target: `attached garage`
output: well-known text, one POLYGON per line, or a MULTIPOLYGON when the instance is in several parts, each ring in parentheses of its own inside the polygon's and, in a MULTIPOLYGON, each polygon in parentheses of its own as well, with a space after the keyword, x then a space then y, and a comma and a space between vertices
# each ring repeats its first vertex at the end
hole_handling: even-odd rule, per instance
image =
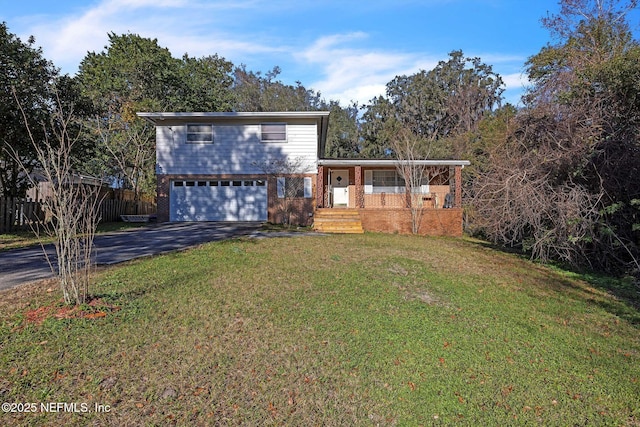
POLYGON ((266 221, 268 213, 267 190, 266 180, 246 179, 248 180, 239 179, 235 180, 175 180, 171 182, 170 209, 170 221, 184 222, 191 221, 266 221))

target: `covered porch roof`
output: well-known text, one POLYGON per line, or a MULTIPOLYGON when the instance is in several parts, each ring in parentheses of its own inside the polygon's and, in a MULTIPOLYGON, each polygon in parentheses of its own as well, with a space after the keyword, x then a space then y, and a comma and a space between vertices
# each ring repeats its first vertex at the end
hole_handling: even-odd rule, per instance
MULTIPOLYGON (((393 159, 381 159, 377 160, 373 159, 319 159, 317 163, 321 166, 338 167, 352 167, 356 166, 371 167, 396 167, 400 161, 393 159)), ((470 165, 470 161, 464 160, 441 160, 430 159, 426 160, 417 160, 413 162, 419 166, 459 166, 463 168, 470 165)))

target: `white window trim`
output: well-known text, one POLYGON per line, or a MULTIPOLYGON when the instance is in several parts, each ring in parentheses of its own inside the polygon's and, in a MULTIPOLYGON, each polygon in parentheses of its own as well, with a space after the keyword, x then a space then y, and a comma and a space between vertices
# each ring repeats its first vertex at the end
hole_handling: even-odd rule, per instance
MULTIPOLYGON (((383 192, 393 194, 401 194, 406 191, 406 187, 404 183, 400 186, 401 175, 394 169, 396 185, 391 187, 384 187, 374 186, 373 177, 374 172, 393 172, 390 170, 364 170, 364 190, 365 194, 378 194, 383 192), (379 191, 380 188, 384 188, 388 191, 379 191)), ((419 189, 414 189, 414 193, 420 193, 424 194, 429 193, 430 188, 428 184, 422 184, 419 189)))
POLYGON ((399 185, 398 183, 401 178, 397 171, 398 170, 388 170, 365 170, 365 194, 376 194, 383 193, 397 194, 404 193, 405 189, 405 184, 399 185), (373 176, 375 172, 380 172, 389 173, 391 172, 395 174, 395 181, 396 185, 392 186, 384 186, 386 187, 375 186, 373 176), (382 191, 379 190, 382 188, 386 189, 382 191))
POLYGON ((313 197, 312 190, 312 178, 310 177, 304 177, 304 198, 311 198, 313 197))
POLYGON ((278 198, 284 198, 285 196, 285 178, 283 177, 277 177, 277 194, 278 198))
MULTIPOLYGON (((303 191, 303 198, 313 198, 312 185, 313 179, 310 177, 303 177, 304 188, 303 191)), ((286 181, 287 177, 277 177, 276 181, 277 183, 277 197, 281 199, 285 197, 285 193, 286 181)), ((293 198, 299 198, 298 196, 293 198)))
MULTIPOLYGON (((260 124, 260 138, 261 142, 266 143, 286 143, 288 140, 288 124, 285 122, 266 122, 260 124), (277 139, 279 140, 271 139, 264 139, 263 136, 265 133, 262 127, 266 125, 279 125, 284 126, 284 139, 277 139)), ((278 134, 283 132, 270 132, 266 134, 278 134)))

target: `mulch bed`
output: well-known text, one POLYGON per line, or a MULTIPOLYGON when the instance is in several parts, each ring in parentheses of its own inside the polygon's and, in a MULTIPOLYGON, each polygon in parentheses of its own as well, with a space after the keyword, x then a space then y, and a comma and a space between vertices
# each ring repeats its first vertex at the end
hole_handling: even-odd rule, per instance
POLYGON ((24 314, 26 324, 32 324, 41 325, 47 318, 66 319, 96 319, 106 317, 108 313, 118 311, 119 307, 106 303, 100 298, 95 298, 82 305, 69 306, 58 303, 27 310, 24 314))

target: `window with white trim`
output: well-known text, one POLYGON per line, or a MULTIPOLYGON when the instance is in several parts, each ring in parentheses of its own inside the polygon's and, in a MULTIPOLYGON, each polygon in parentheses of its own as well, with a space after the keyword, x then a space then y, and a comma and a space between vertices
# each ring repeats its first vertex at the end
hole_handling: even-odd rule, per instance
POLYGON ((261 126, 261 142, 287 142, 287 123, 262 123, 261 126))
MULTIPOLYGON (((395 170, 364 170, 364 186, 365 194, 378 194, 382 193, 401 194, 406 192, 406 188, 405 179, 395 170)), ((413 190, 414 194, 424 194, 429 193, 429 178, 427 174, 421 179, 421 185, 413 190)))
POLYGON ((312 198, 312 177, 277 177, 277 194, 278 198, 302 198, 312 198))
POLYGON ((196 144, 209 144, 213 143, 213 126, 210 124, 187 124, 187 143, 196 144))
POLYGON ((365 170, 365 193, 368 194, 391 193, 405 193, 405 180, 400 176, 396 170, 365 170))

